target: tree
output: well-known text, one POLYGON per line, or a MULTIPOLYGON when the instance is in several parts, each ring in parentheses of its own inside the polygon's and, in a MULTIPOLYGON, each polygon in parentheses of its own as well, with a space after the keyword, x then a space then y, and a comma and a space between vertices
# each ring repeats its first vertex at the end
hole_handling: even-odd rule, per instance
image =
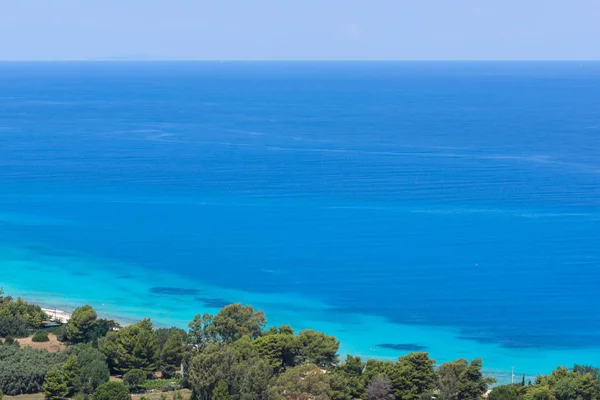
POLYGON ((365 366, 360 357, 355 357, 348 354, 344 363, 337 367, 333 372, 331 384, 333 390, 339 392, 336 397, 342 399, 348 399, 363 398, 365 393, 365 383, 363 377, 363 373, 365 366))
POLYGON ((495 382, 495 379, 484 377, 481 371, 482 367, 482 359, 475 359, 461 372, 458 384, 458 400, 479 400, 483 394, 487 391, 489 384, 495 382))
POLYGON ((192 357, 189 363, 187 376, 190 384, 197 395, 202 399, 208 399, 216 385, 221 380, 228 382, 232 382, 237 367, 238 359, 237 354, 229 347, 221 343, 216 343, 210 345, 192 357))
POLYGON ((106 361, 106 356, 90 344, 78 344, 69 347, 68 353, 75 356, 80 367, 78 387, 81 392, 85 395, 91 395, 96 389, 98 387, 109 380, 109 370, 106 361))
POLYGON ((295 366, 296 356, 298 352, 298 343, 294 335, 289 333, 277 333, 259 337, 254 342, 254 347, 260 356, 267 360, 274 372, 278 374, 282 372, 287 368, 295 366))
POLYGON ((65 333, 67 340, 72 343, 82 343, 90 340, 90 334, 95 326, 97 321, 97 314, 93 308, 89 305, 85 305, 77 308, 73 313, 67 324, 66 323, 65 333))
POLYGON ((573 371, 576 377, 578 388, 578 393, 579 397, 583 400, 600 400, 600 378, 597 374, 590 372, 583 374, 573 371))
POLYGON ((106 382, 98 387, 93 396, 93 400, 131 400, 131 396, 128 389, 123 383, 117 382, 106 382))
POLYGON ((250 335, 253 339, 261 335, 263 327, 266 323, 265 314, 261 311, 255 311, 252 306, 244 306, 238 303, 223 307, 214 317, 206 329, 209 336, 214 337, 222 341, 231 342, 241 338, 246 335, 250 335))
POLYGON ((302 400, 323 400, 331 398, 331 393, 330 378, 328 374, 316 365, 312 364, 308 364, 295 367, 289 369, 274 380, 273 386, 269 389, 269 399, 274 400, 285 400, 289 399, 302 400))
POLYGON ((82 365, 80 375, 80 386, 81 392, 87 395, 93 394, 99 386, 109 381, 109 369, 107 363, 96 359, 82 365))
POLYGON ((592 378, 598 381, 600 381, 600 369, 590 365, 585 365, 575 364, 572 370, 573 372, 582 375, 589 374, 593 377, 592 378))
POLYGON ((416 400, 424 393, 429 392, 434 386, 437 380, 437 375, 435 369, 435 360, 429 358, 428 353, 422 352, 415 352, 399 358, 392 375, 389 377, 394 387, 396 396, 404 400, 416 400))
POLYGON ((165 340, 160 350, 160 356, 161 364, 165 373, 169 375, 175 372, 181 366, 186 350, 186 335, 184 331, 177 329, 171 331, 170 335, 165 340))
POLYGON ((375 376, 367 388, 367 396, 368 400, 394 400, 394 391, 390 380, 386 377, 379 375, 375 376))
POLYGON ((438 371, 439 380, 438 385, 441 397, 445 400, 452 400, 457 399, 459 392, 458 384, 462 373, 466 368, 468 363, 466 359, 460 359, 455 361, 443 363, 440 367, 438 371))
POLYGON ((67 356, 66 352, 50 353, 44 350, 35 350, 28 347, 22 348, 4 345, 0 347, 0 389, 6 395, 12 396, 16 395, 32 393, 38 393, 43 391, 44 379, 49 369, 54 365, 59 366, 65 362, 67 356))
POLYGON ((554 395, 557 400, 576 400, 579 395, 579 387, 577 380, 575 376, 571 375, 572 376, 567 376, 561 379, 555 384, 554 388, 554 395))
MULTIPOLYGON (((489 384, 495 382, 495 380, 484 376, 481 371, 482 367, 482 359, 475 359, 470 363, 465 359, 460 359, 455 361, 445 363, 441 365, 438 372, 440 393, 445 400, 470 400, 475 399, 479 400, 482 394, 486 392, 489 384)), ((497 395, 508 395, 504 392, 497 392, 497 395)))
POLYGON ((499 385, 501 386, 494 387, 491 391, 488 396, 488 400, 518 400, 519 396, 519 389, 512 385, 499 385))
POLYGON ((231 398, 229 391, 228 384, 224 380, 220 380, 215 387, 212 392, 212 400, 230 400, 231 398))
POLYGON ((197 346, 202 347, 216 340, 213 335, 209 328, 211 326, 214 315, 206 313, 202 315, 197 314, 194 318, 188 325, 189 329, 188 336, 188 340, 193 344, 197 346))
POLYGON ((332 368, 339 362, 337 354, 339 347, 339 341, 333 336, 327 336, 322 332, 318 332, 311 330, 305 330, 300 332, 296 339, 298 343, 298 354, 296 358, 296 364, 311 363, 327 369, 332 368))
POLYGON ((77 359, 76 355, 71 355, 66 361, 61 368, 67 385, 68 391, 68 395, 71 396, 78 392, 80 388, 80 366, 77 359))
POLYGON ((273 372, 266 360, 256 358, 243 361, 235 367, 234 378, 232 386, 232 394, 236 394, 235 398, 242 400, 263 400, 267 398, 268 394, 268 388, 273 372))
POLYGON ((68 396, 69 392, 67 380, 62 370, 58 366, 54 366, 46 373, 45 381, 43 387, 43 391, 45 395, 46 399, 52 400, 59 399, 63 399, 68 396))
POLYGON ((523 395, 523 400, 551 400, 551 391, 548 385, 542 384, 540 385, 536 384, 529 390, 523 395))
POLYGON ((111 332, 104 338, 99 341, 99 348, 101 352, 105 354, 110 368, 118 373, 125 373, 132 369, 141 369, 148 372, 152 372, 156 367, 159 357, 159 352, 157 339, 154 333, 152 323, 148 318, 135 324, 127 326, 116 332, 111 332))
POLYGON ((141 370, 137 369, 132 369, 126 373, 123 377, 123 382, 129 389, 131 391, 137 390, 147 379, 147 373, 141 370))

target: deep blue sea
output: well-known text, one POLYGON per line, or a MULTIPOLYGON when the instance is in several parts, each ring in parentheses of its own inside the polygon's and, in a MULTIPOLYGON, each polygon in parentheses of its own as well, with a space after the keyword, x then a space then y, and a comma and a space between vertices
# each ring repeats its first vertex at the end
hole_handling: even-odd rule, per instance
POLYGON ((131 321, 150 315, 158 325, 185 325, 197 312, 215 312, 221 305, 240 301, 264 309, 270 322, 322 329, 341 338, 343 352, 375 357, 394 357, 423 348, 440 362, 463 357, 483 357, 486 368, 501 376, 515 367, 516 374, 546 372, 559 364, 600 363, 600 63, 420 63, 286 63, 159 63, 0 63, 0 284, 6 291, 55 307, 69 308, 89 302, 103 314, 131 321))

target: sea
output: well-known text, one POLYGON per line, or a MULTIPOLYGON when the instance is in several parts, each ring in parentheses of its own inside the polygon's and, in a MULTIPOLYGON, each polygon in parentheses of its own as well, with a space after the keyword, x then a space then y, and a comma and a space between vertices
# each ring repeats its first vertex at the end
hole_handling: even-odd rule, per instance
POLYGON ((314 328, 341 339, 340 353, 392 360, 411 351, 426 351, 439 363, 462 358, 482 358, 486 371, 504 381, 548 372, 559 365, 600 364, 600 62, 6 62, 0 64, 0 285, 6 293, 66 311, 90 303, 101 315, 129 323, 149 316, 157 326, 185 326, 197 313, 216 313, 221 306, 237 301, 265 311, 269 325, 290 324, 297 330, 314 328))

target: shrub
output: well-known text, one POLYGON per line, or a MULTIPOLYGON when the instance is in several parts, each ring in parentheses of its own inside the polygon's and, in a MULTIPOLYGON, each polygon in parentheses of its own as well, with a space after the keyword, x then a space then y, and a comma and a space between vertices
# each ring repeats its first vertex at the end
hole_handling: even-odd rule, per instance
POLYGON ((99 386, 95 392, 93 396, 93 400, 131 400, 131 397, 129 391, 126 386, 122 383, 118 382, 108 382, 99 386))
POLYGON ((20 349, 15 346, 0 346, 0 388, 5 394, 10 396, 22 394, 41 392, 45 375, 52 366, 63 364, 68 356, 64 353, 52 353, 42 350, 36 350, 29 348, 20 349))
POLYGON ((144 371, 137 369, 132 369, 126 373, 123 377, 123 383, 131 390, 135 390, 141 387, 141 386, 147 379, 147 375, 144 371))
POLYGON ((17 316, 8 315, 10 316, 0 316, 0 337, 23 337, 27 336, 28 331, 28 327, 25 321, 17 316))
POLYGON ((32 340, 34 342, 47 342, 49 341, 49 337, 47 332, 42 331, 38 331, 33 335, 32 340))

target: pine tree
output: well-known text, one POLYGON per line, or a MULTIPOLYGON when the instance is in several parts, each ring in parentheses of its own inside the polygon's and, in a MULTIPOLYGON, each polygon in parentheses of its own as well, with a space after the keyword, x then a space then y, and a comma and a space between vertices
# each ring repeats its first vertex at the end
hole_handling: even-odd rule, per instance
POLYGON ((69 390, 67 384, 67 380, 62 370, 58 366, 54 366, 46 373, 45 381, 43 387, 43 391, 45 395, 47 400, 54 400, 63 399, 69 394, 69 390))
POLYGON ((72 354, 62 366, 62 371, 66 381, 69 397, 80 391, 80 387, 79 380, 81 370, 76 356, 72 354))
POLYGON ((228 384, 224 380, 220 380, 214 389, 212 393, 212 400, 230 400, 231 398, 229 391, 228 384))

